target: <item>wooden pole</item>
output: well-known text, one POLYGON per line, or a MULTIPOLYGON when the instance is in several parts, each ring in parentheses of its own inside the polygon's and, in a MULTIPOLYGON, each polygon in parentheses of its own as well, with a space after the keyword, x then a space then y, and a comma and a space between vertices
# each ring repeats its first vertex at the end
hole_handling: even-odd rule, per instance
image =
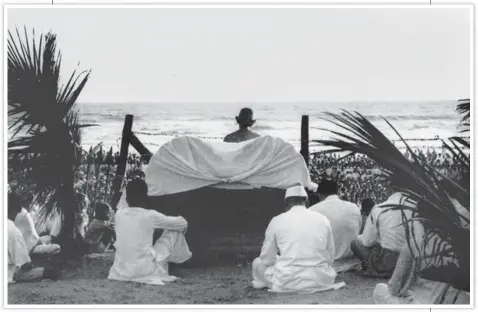
POLYGON ((152 153, 149 150, 149 149, 144 146, 137 136, 133 133, 131 133, 131 138, 130 142, 133 148, 134 147, 139 153, 139 154, 143 156, 149 163, 150 158, 152 157, 152 153))
POLYGON ((121 197, 122 193, 120 192, 126 168, 128 156, 128 150, 131 138, 132 130, 133 119, 133 115, 126 115, 125 120, 122 136, 121 146, 120 150, 119 161, 117 165, 117 169, 114 183, 113 188, 113 195, 111 203, 111 206, 115 211, 121 197))
POLYGON ((309 117, 308 115, 304 115, 302 116, 301 125, 301 148, 300 152, 304 159, 306 163, 307 167, 309 167, 309 160, 310 156, 309 149, 309 117))

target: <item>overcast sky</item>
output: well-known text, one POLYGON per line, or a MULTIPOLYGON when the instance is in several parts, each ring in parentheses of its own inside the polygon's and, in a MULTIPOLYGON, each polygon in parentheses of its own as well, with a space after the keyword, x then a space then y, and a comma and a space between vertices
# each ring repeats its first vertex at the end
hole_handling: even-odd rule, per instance
POLYGON ((470 97, 470 14, 467 8, 443 9, 430 7, 418 9, 198 9, 103 9, 99 8, 77 9, 8 9, 8 29, 25 26, 44 32, 51 30, 58 35, 58 43, 63 55, 62 74, 66 77, 80 62, 79 69, 92 69, 91 78, 80 98, 79 102, 266 102, 311 101, 452 100, 470 97))

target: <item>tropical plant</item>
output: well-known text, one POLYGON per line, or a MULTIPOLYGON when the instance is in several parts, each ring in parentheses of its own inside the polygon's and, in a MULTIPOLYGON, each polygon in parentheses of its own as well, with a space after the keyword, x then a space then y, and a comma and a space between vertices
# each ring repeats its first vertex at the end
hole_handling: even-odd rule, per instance
MULTIPOLYGON (((419 203, 412 208, 406 203, 389 207, 387 209, 401 210, 404 223, 407 228, 407 241, 410 248, 421 240, 419 259, 430 268, 438 268, 440 273, 447 272, 446 276, 435 274, 431 278, 437 280, 447 282, 460 289, 469 290, 470 250, 470 242, 469 217, 457 210, 458 203, 469 211, 469 189, 452 180, 433 168, 425 159, 414 152, 391 123, 385 120, 405 145, 410 156, 410 160, 381 132, 368 119, 356 112, 352 113, 344 111, 338 114, 326 113, 323 119, 336 125, 344 131, 340 132, 327 129, 322 129, 333 134, 334 138, 326 140, 315 140, 315 142, 334 148, 329 152, 346 152, 364 154, 377 163, 382 169, 382 176, 386 178, 397 191, 402 191, 411 203, 419 203), (414 227, 420 223, 425 233, 423 237, 416 237, 414 227), (456 259, 457 266, 449 263, 448 259, 456 259), (411 217, 407 217, 406 210, 410 210, 411 217)), ((469 166, 469 159, 464 158, 463 149, 457 145, 452 147, 445 143, 448 149, 461 160, 461 166, 469 166)))
POLYGON ((79 164, 81 153, 81 128, 88 126, 79 123, 77 110, 75 103, 86 84, 90 75, 89 71, 73 72, 64 86, 60 84, 61 53, 57 51, 57 36, 50 32, 45 35, 39 35, 38 44, 34 29, 30 38, 25 27, 23 39, 17 28, 15 37, 9 30, 8 37, 8 105, 9 129, 12 133, 8 146, 9 160, 9 167, 16 171, 24 171, 28 177, 25 182, 29 183, 32 191, 45 201, 39 215, 43 219, 54 212, 59 212, 63 218, 62 237, 66 239, 73 237, 74 217, 80 207, 75 199, 75 192, 73 184, 74 170, 79 164))
POLYGON ((461 131, 464 132, 468 132, 470 127, 470 99, 463 99, 458 101, 458 106, 457 104, 456 110, 459 114, 463 115, 460 124, 460 125, 465 128, 461 131))

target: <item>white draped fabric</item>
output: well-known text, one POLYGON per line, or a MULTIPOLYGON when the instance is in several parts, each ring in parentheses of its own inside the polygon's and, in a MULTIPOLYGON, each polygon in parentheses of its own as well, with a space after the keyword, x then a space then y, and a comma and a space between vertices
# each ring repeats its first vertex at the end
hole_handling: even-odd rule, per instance
POLYGON ((208 186, 224 184, 243 188, 245 184, 254 187, 268 187, 285 189, 295 184, 299 183, 312 190, 317 186, 311 182, 309 172, 301 155, 296 151, 292 145, 279 138, 268 136, 264 136, 256 139, 238 143, 229 143, 208 141, 189 137, 176 138, 161 146, 159 150, 153 155, 145 171, 146 180, 150 196, 158 196, 188 191, 208 186))

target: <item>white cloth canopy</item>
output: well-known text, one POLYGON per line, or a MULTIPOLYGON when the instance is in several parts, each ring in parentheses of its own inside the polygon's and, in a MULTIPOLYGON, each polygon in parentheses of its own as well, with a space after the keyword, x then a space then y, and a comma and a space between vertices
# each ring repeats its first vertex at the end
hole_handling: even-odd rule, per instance
POLYGON ((158 196, 188 191, 208 186, 214 186, 227 185, 231 187, 248 185, 254 187, 268 187, 285 189, 299 183, 310 189, 316 188, 315 184, 311 182, 309 172, 301 155, 296 151, 292 145, 279 138, 268 136, 264 136, 256 139, 238 143, 228 143, 202 140, 197 138, 183 137, 176 138, 162 145, 150 160, 145 172, 145 179, 148 185, 149 196, 158 196))

